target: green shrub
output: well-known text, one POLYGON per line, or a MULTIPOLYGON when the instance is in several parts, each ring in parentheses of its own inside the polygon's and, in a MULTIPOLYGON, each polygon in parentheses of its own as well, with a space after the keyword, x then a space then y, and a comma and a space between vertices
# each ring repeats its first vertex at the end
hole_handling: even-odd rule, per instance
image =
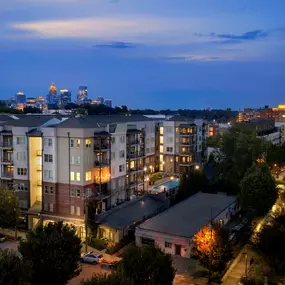
POLYGON ((91 241, 90 246, 96 248, 94 249, 101 250, 106 249, 106 241, 105 241, 101 239, 96 238, 92 238, 91 241))

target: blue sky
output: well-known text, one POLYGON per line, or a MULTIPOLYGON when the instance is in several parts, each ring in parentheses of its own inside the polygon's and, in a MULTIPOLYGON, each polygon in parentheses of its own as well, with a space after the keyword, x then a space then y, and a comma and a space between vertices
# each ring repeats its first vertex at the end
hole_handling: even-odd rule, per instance
POLYGON ((268 104, 274 106, 280 103, 285 103, 285 0, 116 0, 0 0, 0 98, 8 98, 18 91, 24 91, 28 97, 46 95, 50 84, 54 81, 57 87, 71 89, 74 97, 79 85, 88 85, 90 97, 102 96, 113 99, 115 105, 125 104, 133 108, 225 108, 230 107, 234 109, 250 106, 256 107, 268 104))

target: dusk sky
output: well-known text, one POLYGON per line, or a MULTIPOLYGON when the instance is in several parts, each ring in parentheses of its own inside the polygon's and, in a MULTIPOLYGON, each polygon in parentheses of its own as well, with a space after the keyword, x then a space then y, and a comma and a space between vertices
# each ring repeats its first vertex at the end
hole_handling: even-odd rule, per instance
POLYGON ((285 0, 0 0, 0 99, 7 99, 19 91, 25 92, 27 97, 46 96, 49 87, 53 81, 59 89, 64 88, 71 89, 74 99, 79 85, 87 85, 91 99, 101 96, 113 99, 114 105, 126 105, 132 108, 191 108, 230 108, 256 107, 267 105, 274 106, 285 101, 285 0))

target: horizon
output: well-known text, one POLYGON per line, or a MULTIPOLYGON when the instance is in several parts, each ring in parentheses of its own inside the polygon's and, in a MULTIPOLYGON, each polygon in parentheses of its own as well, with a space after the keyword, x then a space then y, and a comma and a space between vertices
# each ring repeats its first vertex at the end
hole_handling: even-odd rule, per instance
POLYGON ((24 92, 27 97, 47 96, 49 85, 54 82, 58 89, 67 89, 71 91, 73 101, 80 85, 88 85, 88 96, 93 100, 100 96, 112 100, 114 106, 125 105, 132 109, 197 109, 226 109, 239 110, 244 108, 268 105, 275 106, 284 103, 285 78, 285 20, 282 12, 285 8, 285 4, 283 0, 265 1, 251 1, 241 0, 237 3, 205 0, 200 1, 190 0, 163 1, 159 0, 105 0, 41 0, 16 0, 0 4, 0 15, 1 19, 0 32, 3 41, 0 47, 0 61, 2 68, 0 72, 0 99, 12 98, 18 92, 24 92))

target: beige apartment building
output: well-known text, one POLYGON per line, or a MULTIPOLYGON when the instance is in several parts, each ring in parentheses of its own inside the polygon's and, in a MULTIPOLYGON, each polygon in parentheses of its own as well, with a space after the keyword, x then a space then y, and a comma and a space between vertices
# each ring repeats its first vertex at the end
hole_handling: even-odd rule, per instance
POLYGON ((146 168, 153 171, 157 168, 155 157, 155 138, 156 122, 143 116, 96 116, 74 117, 33 115, 0 123, 1 174, 0 178, 2 187, 14 189, 20 198, 20 204, 24 214, 28 216, 28 223, 30 228, 40 221, 55 221, 60 220, 74 224, 78 227, 79 234, 83 235, 84 212, 86 196, 94 205, 97 215, 127 200, 133 195, 141 195, 145 190, 145 182, 146 168))

